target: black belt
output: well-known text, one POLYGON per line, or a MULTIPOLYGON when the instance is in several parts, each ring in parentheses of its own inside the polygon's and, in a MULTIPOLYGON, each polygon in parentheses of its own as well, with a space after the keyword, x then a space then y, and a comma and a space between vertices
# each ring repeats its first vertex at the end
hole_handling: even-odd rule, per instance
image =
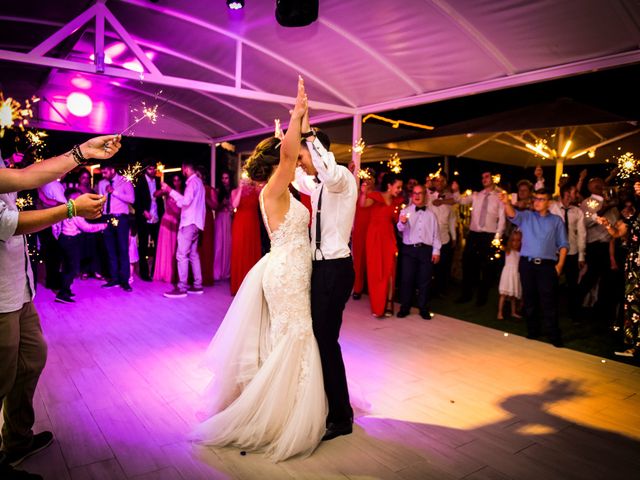
POLYGON ((539 258, 529 257, 521 257, 525 260, 536 265, 549 264, 553 264, 553 265, 557 264, 557 261, 555 260, 539 258))
POLYGON ((419 248, 424 247, 430 247, 432 246, 424 243, 417 243, 415 244, 405 244, 406 246, 411 247, 419 248))

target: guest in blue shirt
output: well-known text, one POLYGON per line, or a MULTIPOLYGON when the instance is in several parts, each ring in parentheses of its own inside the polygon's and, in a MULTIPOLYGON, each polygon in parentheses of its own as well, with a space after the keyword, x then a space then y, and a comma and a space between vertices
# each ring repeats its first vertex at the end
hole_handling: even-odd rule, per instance
POLYGON ((409 315, 413 294, 417 287, 418 291, 417 303, 421 317, 429 321, 433 316, 428 307, 430 285, 433 274, 433 265, 439 263, 441 244, 438 221, 434 213, 426 208, 425 186, 417 185, 412 190, 412 203, 401 211, 397 225, 398 229, 403 234, 403 245, 401 257, 400 309, 396 316, 402 318, 409 315))
POLYGON ((558 278, 562 271, 569 247, 563 222, 561 218, 549 212, 551 193, 543 187, 534 192, 533 203, 533 211, 515 211, 506 192, 502 192, 500 198, 504 205, 506 217, 522 231, 523 237, 519 270, 523 290, 524 310, 528 331, 527 338, 534 339, 540 337, 541 327, 539 320, 535 318, 535 308, 538 301, 540 305, 544 324, 552 344, 557 347, 562 347, 563 343, 558 321, 558 278))

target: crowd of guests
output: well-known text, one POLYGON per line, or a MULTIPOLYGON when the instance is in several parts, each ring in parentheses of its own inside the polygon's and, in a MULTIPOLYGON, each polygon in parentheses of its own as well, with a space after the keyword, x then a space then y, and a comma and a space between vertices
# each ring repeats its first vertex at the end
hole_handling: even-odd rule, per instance
POLYGON ((481 177, 482 190, 462 192, 457 182, 449 183, 445 173, 427 176, 424 184, 410 178, 403 189, 403 180, 394 174, 385 174, 375 185, 373 179, 362 180, 352 242, 356 277, 353 298, 358 299, 367 288, 372 314, 378 318, 407 316, 414 304, 424 319, 431 319, 430 300, 447 292, 452 272, 460 272, 460 293, 454 302, 465 303, 475 298, 478 308, 487 304, 490 289, 497 285, 499 295, 497 318, 504 319, 504 306, 509 302, 511 318, 525 318, 529 338, 538 338, 544 333, 555 346, 564 346, 559 324, 560 282, 564 282, 569 315, 576 325, 592 325, 598 331, 623 330, 628 348, 615 354, 632 357, 638 350, 638 326, 640 319, 638 300, 638 243, 637 206, 640 195, 640 182, 634 188, 613 186, 614 174, 607 179, 592 178, 586 183, 586 169, 573 183, 567 175, 562 177, 557 198, 545 184, 542 167, 535 170, 535 181, 521 180, 516 184, 514 193, 491 172, 484 172, 481 177), (396 314, 393 307, 396 297, 400 304, 396 314))
MULTIPOLYGON (((564 344, 558 321, 559 295, 565 291, 569 315, 574 324, 590 324, 599 330, 616 329, 626 332, 630 348, 617 353, 628 356, 635 354, 639 311, 631 307, 625 290, 626 270, 636 268, 626 260, 634 237, 628 233, 636 213, 637 196, 625 189, 610 186, 613 177, 587 179, 585 170, 573 182, 564 175, 557 196, 553 199, 540 167, 536 167, 532 181, 523 178, 511 188, 488 171, 480 175, 481 190, 462 192, 456 181, 450 182, 445 172, 426 176, 424 183, 389 173, 361 180, 352 239, 355 279, 353 297, 356 301, 366 291, 374 317, 409 316, 414 305, 423 319, 432 319, 431 299, 451 294, 451 276, 459 280, 457 303, 475 302, 478 307, 487 304, 491 288, 498 287, 497 319, 525 317, 530 339, 545 334, 556 347, 564 344)), ((103 287, 119 287, 130 292, 135 262, 140 279, 165 281, 174 287, 163 295, 175 299, 203 293, 203 287, 229 278, 231 295, 235 295, 247 273, 270 247, 259 213, 260 185, 243 178, 235 189, 229 171, 221 173, 218 189, 210 186, 205 169, 188 161, 183 163, 182 173, 162 182, 153 162, 148 162, 143 174, 133 183, 122 177, 109 162, 103 163, 96 191, 106 197, 101 224, 63 221, 61 238, 55 226, 40 233, 40 241, 45 258, 47 287, 58 290, 57 302, 73 303, 71 283, 76 276, 106 278, 103 287)), ((71 195, 93 192, 89 171, 81 171, 77 183, 66 189, 60 181, 52 182, 38 189, 42 207, 64 204, 71 195)), ((306 205, 310 206, 309 199, 293 190, 306 205)))
POLYGON ((232 177, 229 171, 221 172, 218 189, 209 185, 206 169, 189 161, 183 162, 181 175, 173 175, 163 183, 154 162, 149 159, 142 173, 132 181, 119 174, 111 161, 103 162, 100 170, 101 178, 93 188, 91 173, 84 168, 76 175, 50 182, 38 188, 36 204, 41 209, 64 204, 74 195, 85 193, 98 193, 106 198, 101 218, 89 222, 76 218, 58 223, 38 233, 45 270, 45 286, 57 292, 56 301, 62 303, 75 303, 71 285, 76 277, 104 279, 103 288, 118 287, 131 293, 135 274, 143 281, 162 281, 175 286, 164 294, 168 299, 203 293, 203 286, 212 285, 219 280, 229 280, 232 294, 236 293, 246 274, 262 255, 258 200, 259 186, 244 178, 236 189, 232 187, 232 177))

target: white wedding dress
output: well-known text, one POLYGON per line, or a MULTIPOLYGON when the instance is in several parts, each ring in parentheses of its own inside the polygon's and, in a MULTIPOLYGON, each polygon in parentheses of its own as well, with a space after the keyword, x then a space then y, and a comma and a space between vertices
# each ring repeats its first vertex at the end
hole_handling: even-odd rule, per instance
POLYGON ((272 461, 280 461, 296 455, 310 455, 324 435, 327 410, 319 352, 312 328, 310 301, 311 255, 308 231, 309 211, 291 195, 289 210, 279 228, 272 233, 269 229, 261 194, 260 199, 262 213, 271 241, 271 252, 261 259, 248 274, 242 284, 206 353, 205 365, 213 370, 214 376, 205 394, 207 420, 196 427, 193 438, 201 444, 216 446, 234 446, 244 450, 264 452, 272 461))

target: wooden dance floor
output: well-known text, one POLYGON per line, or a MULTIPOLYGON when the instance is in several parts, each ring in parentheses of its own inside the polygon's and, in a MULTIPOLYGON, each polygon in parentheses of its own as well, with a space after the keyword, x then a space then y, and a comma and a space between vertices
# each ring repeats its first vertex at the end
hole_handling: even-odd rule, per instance
POLYGON ((74 286, 76 305, 54 304, 52 293, 41 287, 36 302, 49 345, 49 359, 36 395, 37 430, 51 429, 57 439, 50 448, 25 462, 22 467, 52 480, 109 479, 188 480, 225 478, 248 479, 632 479, 640 472, 640 369, 519 337, 439 315, 427 322, 415 314, 405 319, 378 320, 370 316, 367 297, 347 305, 342 343, 356 416, 354 434, 323 443, 311 457, 273 464, 256 454, 241 455, 236 449, 211 449, 191 445, 185 438, 197 420, 198 396, 210 376, 197 365, 231 300, 226 283, 205 290, 205 295, 173 300, 162 298, 166 284, 135 282, 130 295, 117 288, 99 289, 100 281, 77 281, 74 286))

